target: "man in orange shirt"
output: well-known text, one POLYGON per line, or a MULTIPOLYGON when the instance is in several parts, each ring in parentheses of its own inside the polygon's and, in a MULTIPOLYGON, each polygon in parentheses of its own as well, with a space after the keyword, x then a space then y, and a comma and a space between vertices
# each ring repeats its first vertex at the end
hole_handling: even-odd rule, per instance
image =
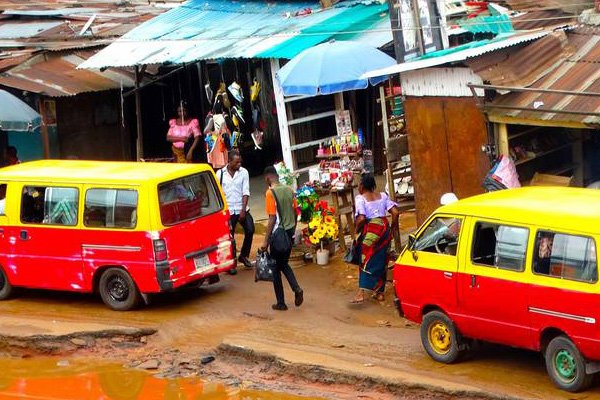
MULTIPOLYGON (((269 246, 273 232, 280 226, 284 228, 292 244, 295 231, 297 218, 296 209, 296 201, 293 189, 288 186, 281 185, 279 181, 279 177, 274 167, 270 166, 265 169, 264 173, 266 182, 270 186, 265 195, 266 199, 266 211, 269 219, 264 241, 261 250, 266 251, 269 246)), ((288 263, 292 248, 291 245, 287 251, 280 253, 271 248, 271 256, 276 260, 276 265, 273 271, 274 278, 273 282, 277 303, 272 305, 273 310, 286 311, 288 308, 285 303, 283 285, 281 275, 283 273, 295 294, 295 304, 298 308, 303 302, 303 290, 299 285, 293 272, 288 263)))

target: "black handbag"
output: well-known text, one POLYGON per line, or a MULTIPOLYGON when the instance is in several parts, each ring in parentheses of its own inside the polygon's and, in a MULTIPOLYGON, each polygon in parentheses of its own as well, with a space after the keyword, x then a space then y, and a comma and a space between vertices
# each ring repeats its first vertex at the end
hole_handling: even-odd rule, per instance
POLYGON ((351 246, 344 257, 344 262, 349 264, 360 265, 361 263, 361 257, 362 251, 361 253, 362 238, 360 237, 353 241, 351 246))
POLYGON ((291 250, 293 244, 291 239, 284 228, 281 219, 282 214, 280 204, 275 192, 271 190, 273 196, 276 202, 277 207, 277 211, 280 217, 280 223, 278 227, 272 232, 270 239, 270 247, 272 252, 280 253, 286 253, 291 250))
POLYGON ((259 252, 257 256, 255 271, 255 282, 264 281, 273 282, 273 270, 275 267, 276 261, 266 252, 259 252))

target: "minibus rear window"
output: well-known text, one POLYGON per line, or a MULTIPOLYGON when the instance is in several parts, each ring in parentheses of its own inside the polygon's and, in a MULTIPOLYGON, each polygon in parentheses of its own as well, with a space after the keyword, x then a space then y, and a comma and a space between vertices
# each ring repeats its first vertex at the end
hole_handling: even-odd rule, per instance
POLYGON ((223 203, 215 182, 211 174, 207 172, 203 172, 163 183, 158 186, 158 191, 161 219, 164 226, 174 225, 186 221, 217 212, 223 208, 223 203))

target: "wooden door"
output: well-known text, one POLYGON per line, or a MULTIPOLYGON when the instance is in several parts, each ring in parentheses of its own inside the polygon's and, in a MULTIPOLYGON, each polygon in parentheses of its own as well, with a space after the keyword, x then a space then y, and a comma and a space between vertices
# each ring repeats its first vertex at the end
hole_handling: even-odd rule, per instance
POLYGON ((420 225, 440 204, 440 198, 444 193, 453 192, 460 198, 483 193, 482 182, 490 166, 486 156, 480 148, 488 142, 486 123, 483 115, 476 106, 474 99, 468 98, 427 97, 408 97, 404 103, 415 192, 417 215, 417 221, 420 225))

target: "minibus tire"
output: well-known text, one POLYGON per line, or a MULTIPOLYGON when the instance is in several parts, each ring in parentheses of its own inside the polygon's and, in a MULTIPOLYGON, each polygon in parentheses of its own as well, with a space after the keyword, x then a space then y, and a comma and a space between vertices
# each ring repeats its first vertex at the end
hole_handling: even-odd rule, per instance
POLYGON ((133 280, 125 270, 118 268, 110 268, 102 273, 99 284, 99 292, 104 303, 113 310, 122 311, 127 311, 135 308, 141 303, 141 296, 133 280), (122 296, 122 299, 116 298, 122 296), (125 293, 120 293, 122 291, 125 293))
POLYGON ((572 341, 565 336, 560 335, 550 341, 544 353, 547 372, 554 384, 561 389, 570 392, 579 392, 587 389, 593 382, 594 375, 585 373, 586 361, 572 341), (574 377, 569 377, 571 373, 574 377))
POLYGON ((456 362, 459 358, 461 354, 461 339, 457 330, 451 319, 445 313, 438 311, 430 311, 423 318, 420 329, 421 342, 424 348, 430 357, 436 361, 448 364, 456 362))
POLYGON ((13 293, 14 289, 7 276, 3 269, 0 266, 0 300, 4 300, 10 298, 13 293))

